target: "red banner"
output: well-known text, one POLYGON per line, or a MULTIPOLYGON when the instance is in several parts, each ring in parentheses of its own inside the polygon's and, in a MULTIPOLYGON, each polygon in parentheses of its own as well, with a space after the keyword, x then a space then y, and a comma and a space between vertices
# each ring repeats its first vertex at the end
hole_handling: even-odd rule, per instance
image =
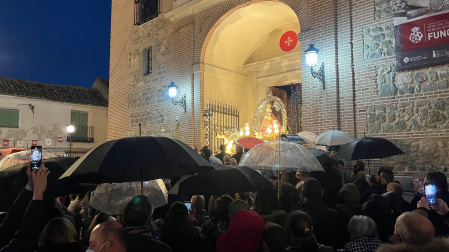
POLYGON ((429 0, 427 1, 409 1, 405 4, 406 1, 400 1, 393 6, 393 15, 395 38, 396 67, 398 71, 444 64, 449 62, 449 5, 445 5, 444 0, 429 0))
POLYGON ((441 45, 449 43, 449 13, 444 13, 442 14, 433 16, 402 24, 401 27, 402 51, 407 51, 420 49, 435 46, 441 45))

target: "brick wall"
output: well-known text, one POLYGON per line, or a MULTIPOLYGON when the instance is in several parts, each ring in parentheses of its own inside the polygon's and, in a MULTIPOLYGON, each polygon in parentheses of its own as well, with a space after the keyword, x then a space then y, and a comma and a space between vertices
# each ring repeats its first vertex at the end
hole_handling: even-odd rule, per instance
POLYGON ((111 14, 111 38, 110 47, 109 96, 108 119, 108 140, 125 137, 130 128, 130 114, 128 110, 127 94, 131 92, 131 72, 129 67, 129 63, 131 50, 131 38, 134 21, 134 5, 132 1, 112 1, 111 14))
MULTIPOLYGON (((445 127, 449 115, 446 106, 449 91, 447 87, 447 66, 410 71, 396 72, 394 68, 395 57, 393 53, 391 1, 379 0, 284 0, 279 2, 287 5, 297 14, 301 29, 299 36, 302 52, 312 43, 320 50, 318 62, 325 62, 326 89, 311 75, 303 53, 301 62, 302 80, 302 131, 322 132, 334 129, 344 130, 354 137, 361 137, 365 133, 371 136, 382 136, 397 142, 405 151, 416 145, 422 146, 419 153, 422 163, 429 162, 425 168, 411 166, 403 161, 404 157, 391 158, 383 163, 404 172, 438 169, 448 163, 441 155, 449 152, 449 147, 442 145, 443 152, 436 154, 426 147, 448 133, 449 127, 445 127), (410 103, 428 99, 431 109, 437 99, 443 100, 443 107, 437 110, 442 116, 436 119, 436 127, 426 127, 423 122, 419 131, 411 127, 403 129, 400 125, 392 130, 388 128, 373 128, 370 113, 380 114, 378 109, 391 104, 410 103)), ((204 58, 205 45, 219 24, 235 10, 263 0, 229 0, 175 21, 168 20, 162 14, 171 12, 174 0, 161 0, 162 15, 140 26, 133 26, 133 1, 112 0, 110 94, 108 139, 136 134, 136 122, 142 122, 144 134, 173 136, 189 144, 199 146, 203 143, 202 138, 204 96, 203 83, 204 64, 200 60, 204 58), (151 39, 157 48, 156 63, 157 74, 151 78, 139 77, 139 49, 151 39), (187 112, 172 103, 163 92, 172 80, 179 86, 179 94, 186 94, 187 112), (177 115, 180 120, 176 122, 177 115)), ((414 125, 409 120, 406 125, 414 125)))

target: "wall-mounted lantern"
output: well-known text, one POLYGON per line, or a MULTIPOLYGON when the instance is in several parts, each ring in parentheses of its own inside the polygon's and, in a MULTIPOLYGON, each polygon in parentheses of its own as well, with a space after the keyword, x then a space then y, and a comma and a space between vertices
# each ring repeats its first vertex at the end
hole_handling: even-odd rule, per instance
POLYGON ((178 105, 184 108, 186 114, 186 95, 185 93, 181 99, 176 101, 174 98, 177 96, 177 86, 173 83, 175 82, 171 82, 171 83, 168 87, 169 95, 172 99, 172 101, 174 105, 178 105))
POLYGON ((318 71, 314 71, 313 68, 317 63, 317 57, 319 50, 314 47, 314 44, 310 44, 309 49, 305 50, 306 58, 306 62, 307 66, 309 66, 311 70, 312 77, 320 79, 319 80, 323 86, 323 91, 325 88, 325 76, 324 67, 324 63, 323 61, 320 68, 318 71))

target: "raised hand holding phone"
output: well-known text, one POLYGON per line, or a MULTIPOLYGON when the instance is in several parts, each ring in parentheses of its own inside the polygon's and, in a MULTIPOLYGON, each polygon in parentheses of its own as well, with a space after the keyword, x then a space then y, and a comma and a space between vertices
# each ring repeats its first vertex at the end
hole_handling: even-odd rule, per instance
POLYGON ((433 184, 426 184, 425 187, 425 192, 427 201, 429 205, 435 205, 437 204, 436 191, 436 186, 433 184))
POLYGON ((32 177, 34 189, 33 200, 41 200, 43 199, 43 195, 46 189, 47 185, 47 179, 49 172, 48 168, 46 168, 42 163, 38 170, 33 170, 32 173, 32 177))
POLYGON ((30 150, 30 158, 31 168, 34 169, 39 169, 39 168, 42 163, 42 146, 32 146, 30 150))

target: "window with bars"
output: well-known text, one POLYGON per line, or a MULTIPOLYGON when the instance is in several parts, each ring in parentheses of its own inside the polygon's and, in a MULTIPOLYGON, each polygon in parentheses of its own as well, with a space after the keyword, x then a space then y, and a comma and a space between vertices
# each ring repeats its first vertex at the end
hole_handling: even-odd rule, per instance
POLYGON ((19 128, 19 110, 15 109, 6 109, 0 108, 0 127, 15 128, 19 128))
POLYGON ((148 47, 150 48, 144 49, 143 54, 143 75, 146 76, 152 74, 152 66, 153 66, 152 62, 153 58, 152 51, 152 47, 148 47))
POLYGON ((157 17, 159 13, 160 7, 160 0, 135 0, 135 4, 134 21, 135 25, 140 25, 148 21, 157 17))

